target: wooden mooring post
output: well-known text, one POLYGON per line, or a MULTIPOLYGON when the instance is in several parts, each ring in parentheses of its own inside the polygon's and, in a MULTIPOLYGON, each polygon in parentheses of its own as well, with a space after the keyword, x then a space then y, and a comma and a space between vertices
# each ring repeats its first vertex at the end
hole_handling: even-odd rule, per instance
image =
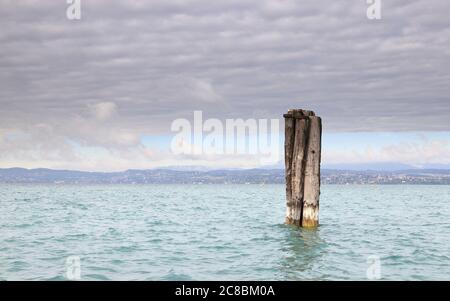
POLYGON ((319 218, 320 175, 321 147, 321 141, 322 127, 321 118, 315 115, 314 111, 296 109, 292 109, 283 115, 285 119, 285 168, 287 208, 286 213, 286 223, 296 225, 302 227, 314 227, 318 226, 319 218))

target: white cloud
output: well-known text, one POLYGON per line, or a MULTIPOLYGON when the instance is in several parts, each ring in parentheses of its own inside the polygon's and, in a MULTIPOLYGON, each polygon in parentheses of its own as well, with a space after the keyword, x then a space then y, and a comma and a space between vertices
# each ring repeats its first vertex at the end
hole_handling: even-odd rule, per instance
POLYGON ((219 95, 210 82, 203 80, 195 79, 197 80, 193 80, 192 85, 193 83, 192 92, 194 97, 204 102, 217 102, 223 99, 220 95, 219 95))
POLYGON ((416 142, 405 142, 377 147, 369 144, 362 150, 352 149, 352 145, 349 145, 348 149, 344 151, 338 151, 329 148, 323 150, 323 161, 325 164, 348 163, 367 163, 374 162, 379 163, 383 162, 390 163, 388 162, 402 163, 416 166, 420 166, 428 164, 450 164, 450 141, 439 139, 423 139, 416 142))
POLYGON ((115 114, 117 110, 117 106, 115 103, 111 102, 101 102, 91 106, 91 108, 92 112, 97 120, 101 121, 105 121, 109 119, 115 114))

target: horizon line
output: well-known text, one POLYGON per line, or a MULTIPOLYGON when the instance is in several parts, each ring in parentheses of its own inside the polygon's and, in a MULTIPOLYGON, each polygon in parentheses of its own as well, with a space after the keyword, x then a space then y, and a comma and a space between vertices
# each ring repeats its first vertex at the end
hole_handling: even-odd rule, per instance
MULTIPOLYGON (((261 170, 284 170, 284 167, 273 168, 269 167, 237 168, 212 168, 205 166, 164 166, 151 168, 143 168, 141 169, 133 168, 116 171, 98 171, 75 169, 64 169, 41 167, 32 168, 20 167, 17 166, 13 167, 5 167, 7 168, 0 167, 0 171, 11 170, 17 170, 34 171, 38 170, 59 171, 87 173, 102 173, 106 174, 111 173, 122 173, 130 171, 147 171, 164 170, 180 172, 187 172, 191 171, 200 172, 223 171, 238 171, 261 170), (200 168, 204 168, 204 170, 197 170, 200 168), (183 170, 177 170, 177 168, 181 169, 183 170), (188 168, 192 167, 192 169, 188 168)), ((337 168, 321 167, 321 170, 346 171, 371 171, 388 172, 411 171, 431 170, 442 171, 450 171, 450 167, 442 168, 429 168, 409 166, 409 169, 407 166, 403 169, 393 169, 381 168, 377 169, 363 168, 356 169, 346 168, 337 168)), ((371 163, 363 163, 361 164, 371 164, 371 163)), ((373 165, 378 163, 372 163, 373 165)), ((331 164, 334 165, 339 165, 337 164, 331 164)))

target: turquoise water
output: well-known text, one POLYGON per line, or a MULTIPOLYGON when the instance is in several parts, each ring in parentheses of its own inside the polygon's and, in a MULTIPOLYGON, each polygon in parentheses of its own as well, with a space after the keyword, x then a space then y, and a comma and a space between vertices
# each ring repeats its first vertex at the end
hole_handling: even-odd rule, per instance
POLYGON ((317 230, 300 230, 283 224, 285 210, 283 185, 156 185, 140 186, 0 185, 0 280, 65 280, 67 256, 80 256, 81 280, 332 280, 367 280, 368 256, 380 257, 380 279, 401 280, 450 280, 450 186, 322 186, 320 226, 317 230))

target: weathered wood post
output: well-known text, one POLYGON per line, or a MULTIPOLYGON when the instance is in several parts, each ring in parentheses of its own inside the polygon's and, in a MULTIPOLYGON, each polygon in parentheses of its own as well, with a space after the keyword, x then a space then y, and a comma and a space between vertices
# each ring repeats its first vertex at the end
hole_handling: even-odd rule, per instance
POLYGON ((285 122, 285 167, 287 208, 286 213, 286 223, 296 225, 302 227, 314 227, 318 226, 319 214, 320 175, 321 147, 321 137, 322 129, 321 118, 316 116, 314 112, 305 110, 295 109, 293 109, 284 114, 285 122))

